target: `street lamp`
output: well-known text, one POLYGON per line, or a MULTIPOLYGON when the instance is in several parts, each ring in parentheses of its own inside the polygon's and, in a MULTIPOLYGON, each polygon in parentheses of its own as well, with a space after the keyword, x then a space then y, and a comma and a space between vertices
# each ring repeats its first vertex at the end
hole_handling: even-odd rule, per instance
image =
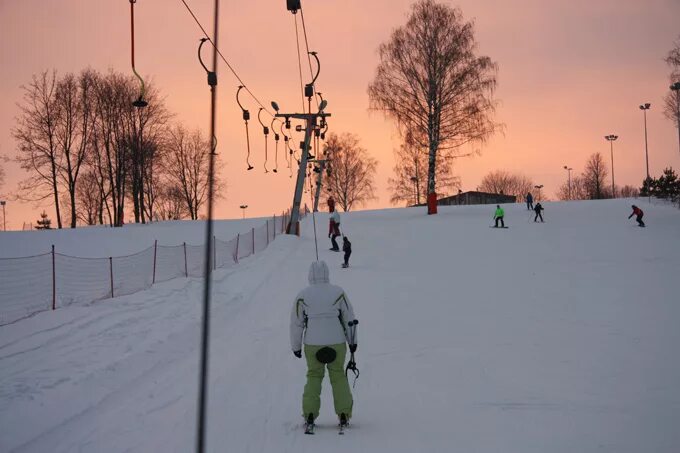
POLYGON ((541 199, 541 189, 545 186, 543 185, 535 185, 534 187, 538 190, 537 199, 537 201, 540 201, 541 199))
POLYGON ((609 141, 610 143, 611 160, 612 172, 612 198, 616 198, 615 190, 614 175, 614 171, 613 150, 613 142, 618 139, 617 135, 610 134, 610 135, 605 136, 605 139, 609 141))
POLYGON ((571 188, 571 171, 574 169, 565 165, 563 168, 568 171, 568 199, 570 200, 572 199, 571 188))
POLYGON ((2 200, 0 200, 0 205, 2 206, 3 214, 3 230, 6 231, 6 220, 5 209, 6 201, 2 200))
POLYGON ((649 170, 648 151, 648 143, 647 128, 646 113, 649 109, 651 105, 650 103, 646 103, 639 106, 640 109, 643 110, 644 118, 645 145, 646 165, 646 177, 648 181, 650 178, 649 170))
POLYGON ((243 211, 242 210, 243 214, 243 219, 245 219, 245 211, 248 207, 248 205, 240 205, 240 207, 243 211))
POLYGON ((676 117, 678 124, 678 131, 679 149, 680 152, 680 81, 678 81, 671 85, 670 89, 675 92, 676 100, 676 117))

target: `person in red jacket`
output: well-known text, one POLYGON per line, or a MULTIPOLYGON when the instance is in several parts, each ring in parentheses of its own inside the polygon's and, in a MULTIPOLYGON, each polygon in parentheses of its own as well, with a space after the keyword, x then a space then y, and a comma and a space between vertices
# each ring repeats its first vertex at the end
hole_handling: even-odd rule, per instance
POLYGON ((644 214, 642 210, 636 206, 632 205, 633 212, 631 214, 628 218, 630 219, 634 214, 636 217, 636 221, 638 222, 638 226, 642 227, 646 227, 643 221, 642 222, 642 218, 644 214))

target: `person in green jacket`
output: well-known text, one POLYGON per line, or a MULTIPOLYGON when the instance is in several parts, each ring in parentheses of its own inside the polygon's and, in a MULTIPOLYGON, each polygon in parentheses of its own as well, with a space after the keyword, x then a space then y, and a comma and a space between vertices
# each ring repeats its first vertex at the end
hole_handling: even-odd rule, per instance
POLYGON ((504 221, 504 210, 499 206, 501 205, 497 205, 497 209, 496 209, 494 217, 495 221, 495 227, 498 228, 499 224, 498 226, 499 220, 502 228, 505 228, 504 221))

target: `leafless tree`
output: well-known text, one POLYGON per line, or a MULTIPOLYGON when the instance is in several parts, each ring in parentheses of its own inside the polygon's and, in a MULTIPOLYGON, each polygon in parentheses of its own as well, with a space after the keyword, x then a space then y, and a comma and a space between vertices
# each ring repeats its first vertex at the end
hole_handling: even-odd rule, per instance
MULTIPOLYGON (((679 138, 680 136, 680 90, 676 90, 674 91, 669 91, 664 99, 664 113, 667 118, 674 123, 674 125, 678 130, 679 138)), ((680 36, 674 44, 674 47, 668 54, 665 60, 671 69, 670 80, 670 84, 680 83, 680 36)))
POLYGON ((162 220, 180 220, 186 216, 187 210, 185 199, 180 189, 175 186, 164 185, 156 189, 157 198, 156 203, 157 207, 155 211, 155 219, 162 220))
POLYGON ((61 182, 66 188, 63 192, 68 195, 67 202, 71 216, 70 226, 75 229, 77 220, 77 209, 76 198, 78 177, 91 147, 94 128, 94 121, 93 94, 96 75, 92 70, 86 70, 77 76, 70 73, 63 76, 56 82, 56 102, 60 113, 56 128, 56 139, 58 147, 60 165, 58 171, 61 182))
POLYGON ((370 156, 367 150, 360 145, 359 139, 356 135, 348 133, 339 134, 331 133, 324 145, 324 153, 326 158, 330 160, 330 173, 325 179, 323 190, 326 195, 334 198, 344 211, 349 211, 355 206, 364 204, 368 201, 375 198, 375 186, 374 179, 377 167, 377 160, 370 156))
POLYGON ((87 225, 96 225, 102 216, 103 202, 99 184, 96 174, 91 170, 81 174, 77 187, 77 197, 78 201, 77 210, 78 219, 87 225))
MULTIPOLYGON (((208 170, 210 147, 209 141, 205 139, 200 130, 189 132, 180 124, 170 129, 168 139, 166 143, 166 156, 163 161, 164 171, 171 190, 176 187, 182 195, 187 210, 191 219, 195 220, 199 218, 199 212, 206 200, 208 189, 208 170)), ((219 196, 224 187, 215 179, 215 195, 219 196)))
POLYGON ((524 175, 517 173, 512 173, 501 170, 496 170, 485 175, 479 187, 481 191, 500 194, 511 195, 515 196, 518 202, 522 202, 525 198, 526 194, 532 191, 534 185, 531 179, 524 175))
POLYGON ((608 174, 603 156, 599 152, 591 155, 586 164, 585 169, 581 177, 588 195, 588 199, 601 199, 606 197, 607 193, 605 180, 608 174))
POLYGON ((34 75, 28 86, 22 86, 24 93, 22 103, 18 104, 20 114, 12 131, 12 135, 18 144, 18 152, 16 159, 20 166, 29 173, 29 178, 19 183, 19 194, 22 199, 32 201, 41 201, 52 197, 54 203, 58 228, 62 228, 59 193, 59 171, 62 164, 57 135, 61 113, 56 94, 57 79, 56 72, 44 71, 38 75, 34 75))
POLYGON ((638 188, 635 187, 630 185, 625 185, 625 186, 618 188, 617 186, 616 190, 617 194, 618 194, 623 198, 634 198, 639 196, 639 192, 638 188))
MULTIPOLYGON (((422 201, 421 195, 427 193, 427 179, 426 172, 428 161, 428 148, 422 146, 413 138, 412 134, 407 133, 400 147, 394 151, 396 164, 393 169, 394 176, 388 179, 389 188, 392 194, 390 200, 394 204, 402 203, 419 205, 422 201)), ((453 193, 460 184, 460 177, 453 175, 453 166, 454 156, 441 152, 437 154, 436 177, 439 192, 444 196, 453 193)))
POLYGON ((415 137, 424 137, 428 151, 428 194, 435 194, 437 156, 438 152, 447 151, 460 155, 462 146, 471 143, 484 143, 500 126, 492 120, 496 104, 492 98, 496 85, 497 64, 488 57, 477 55, 473 23, 464 21, 461 9, 437 3, 433 0, 419 0, 413 7, 406 24, 393 32, 389 41, 379 47, 380 60, 374 81, 369 85, 368 91, 371 109, 381 110, 396 121, 401 130, 415 130, 415 137))
POLYGON ((589 195, 585 185, 584 179, 579 176, 573 176, 571 179, 571 187, 568 181, 564 182, 564 183, 559 189, 557 194, 557 198, 561 200, 587 200, 589 197, 589 195))

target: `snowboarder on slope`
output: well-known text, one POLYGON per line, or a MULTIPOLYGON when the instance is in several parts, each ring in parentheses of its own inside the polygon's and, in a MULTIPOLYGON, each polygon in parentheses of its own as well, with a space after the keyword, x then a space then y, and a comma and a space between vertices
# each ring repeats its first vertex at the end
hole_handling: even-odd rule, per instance
POLYGON ((642 210, 635 205, 632 205, 633 212, 631 214, 628 218, 629 219, 634 215, 636 216, 636 220, 638 224, 638 226, 643 227, 645 226, 644 221, 643 223, 642 218, 644 214, 642 210))
POLYGON ((349 264, 348 265, 349 257, 350 257, 352 252, 351 243, 348 239, 346 235, 345 237, 344 235, 343 240, 344 263, 342 266, 343 268, 347 268, 349 264))
POLYGON ((497 208, 494 215, 495 224, 494 228, 498 228, 498 224, 500 220, 501 226, 501 227, 505 228, 504 221, 504 210, 499 206, 501 205, 497 205, 497 208))
POLYGON ((290 325, 290 340, 293 353, 298 358, 302 358, 302 344, 304 339, 304 353, 308 367, 307 378, 302 400, 303 417, 308 425, 312 425, 319 414, 321 389, 326 367, 328 368, 330 381, 333 389, 334 407, 342 425, 346 425, 352 415, 353 401, 348 381, 344 371, 345 358, 348 344, 351 353, 357 350, 356 323, 353 309, 343 289, 329 283, 329 270, 325 261, 315 261, 310 266, 308 279, 310 285, 301 291, 297 296, 291 312, 290 325))
POLYGON ((544 220, 542 216, 541 211, 544 210, 544 209, 539 201, 535 206, 534 210, 536 214, 534 220, 534 222, 537 222, 537 219, 540 218, 541 222, 544 222, 544 220))
POLYGON ((533 197, 531 193, 529 191, 526 196, 527 211, 528 210, 532 210, 534 209, 533 202, 533 197))
POLYGON ((328 237, 331 238, 332 246, 331 250, 336 251, 340 251, 339 246, 336 240, 337 237, 340 236, 340 229, 339 231, 340 223, 340 217, 337 211, 335 211, 334 206, 331 209, 331 204, 329 202, 329 207, 331 210, 331 213, 329 221, 329 230, 328 237))

